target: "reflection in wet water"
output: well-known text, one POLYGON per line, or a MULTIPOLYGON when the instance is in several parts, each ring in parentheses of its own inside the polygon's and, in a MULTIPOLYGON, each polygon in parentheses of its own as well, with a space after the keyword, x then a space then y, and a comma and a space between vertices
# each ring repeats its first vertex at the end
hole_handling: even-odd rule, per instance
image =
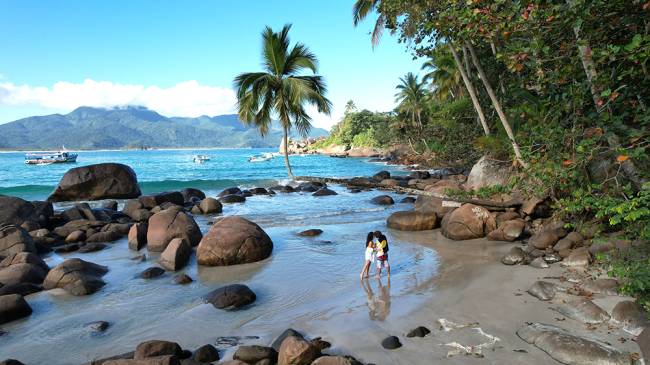
POLYGON ((378 278, 375 280, 365 279, 360 282, 366 294, 370 320, 377 321, 384 321, 390 313, 391 300, 390 293, 390 278, 385 279, 387 280, 386 285, 382 282, 383 278, 378 278), (375 282, 377 288, 374 292, 371 281, 375 282))

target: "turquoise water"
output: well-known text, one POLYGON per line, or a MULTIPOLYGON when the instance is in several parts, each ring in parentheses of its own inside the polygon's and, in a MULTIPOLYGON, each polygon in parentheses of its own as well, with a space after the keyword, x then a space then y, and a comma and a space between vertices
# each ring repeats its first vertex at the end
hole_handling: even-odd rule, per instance
MULTIPOLYGON (((283 157, 279 155, 270 161, 252 163, 248 162, 248 157, 265 152, 277 152, 273 149, 246 149, 187 150, 116 151, 79 151, 78 163, 74 164, 28 165, 24 164, 24 153, 18 152, 0 153, 0 194, 10 195, 32 200, 43 199, 49 195, 65 172, 73 167, 106 162, 116 162, 129 165, 136 171, 143 193, 177 190, 188 187, 198 188, 208 192, 217 191, 230 186, 269 186, 287 178, 283 157), (202 164, 193 163, 192 156, 199 154, 211 156, 211 160, 202 164)), ((367 163, 367 159, 351 158, 343 159, 317 155, 290 156, 294 174, 298 176, 308 175, 334 177, 347 177, 373 174, 382 169, 396 170, 396 168, 377 164, 367 163)))
MULTIPOLYGON (((426 285, 438 273, 438 258, 433 250, 416 242, 431 233, 394 232, 386 227, 386 218, 395 211, 411 209, 413 204, 399 203, 404 195, 389 193, 397 204, 389 206, 373 205, 371 199, 387 192, 377 191, 351 192, 343 186, 332 185, 338 196, 315 197, 308 193, 278 194, 274 196, 252 196, 242 203, 224 205, 222 214, 193 216, 204 235, 211 227, 210 223, 220 216, 239 215, 258 223, 275 243, 271 257, 260 262, 226 267, 207 267, 197 265, 194 254, 188 266, 181 271, 190 275, 195 281, 183 287, 172 283, 172 272, 152 280, 141 279, 138 274, 148 267, 157 265, 159 254, 142 249, 148 258, 144 263, 130 260, 136 253, 128 249, 126 237, 111 243, 107 249, 91 253, 46 254, 43 258, 51 268, 66 259, 76 257, 109 267, 105 287, 90 296, 74 297, 59 289, 35 293, 25 298, 34 311, 29 317, 2 325, 0 330, 8 332, 0 337, 0 358, 16 358, 27 364, 69 365, 86 363, 90 360, 131 351, 140 342, 152 339, 164 339, 178 342, 185 348, 193 349, 207 343, 216 344, 219 336, 260 336, 247 344, 267 344, 288 326, 298 329, 319 328, 308 334, 332 341, 353 328, 375 329, 383 322, 399 322, 429 297, 423 293, 433 290, 426 285), (359 274, 363 265, 366 232, 382 229, 390 243, 391 277, 360 282, 359 274), (243 311, 218 311, 202 299, 205 294, 221 286, 234 283, 247 284, 257 295, 257 302, 243 311), (106 320, 112 324, 106 332, 97 335, 88 329, 87 322, 106 320), (309 228, 320 228, 325 232, 317 237, 301 237, 296 233, 309 228)), ((271 150, 177 150, 173 151, 111 151, 81 152, 77 165, 26 166, 20 153, 0 153, 0 194, 11 194, 30 199, 44 199, 68 168, 85 164, 105 162, 121 162, 134 167, 145 193, 196 187, 213 196, 226 187, 237 185, 242 187, 267 186, 286 181, 286 171, 281 156, 269 162, 247 163, 248 156, 271 150), (194 164, 191 157, 196 154, 208 154, 213 160, 204 164, 194 164)), ((336 176, 367 176, 385 168, 404 175, 399 168, 352 158, 343 159, 311 155, 291 157, 295 175, 336 176)), ((344 343, 336 343, 333 351, 346 352, 344 343)), ((221 355, 228 359, 232 354, 233 348, 224 348, 221 355)))

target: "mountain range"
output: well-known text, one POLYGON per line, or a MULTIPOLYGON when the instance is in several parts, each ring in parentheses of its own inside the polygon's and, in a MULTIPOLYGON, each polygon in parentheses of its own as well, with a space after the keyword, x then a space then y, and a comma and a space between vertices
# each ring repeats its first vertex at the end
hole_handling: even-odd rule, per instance
MULTIPOLYGON (((96 108, 83 106, 65 115, 59 114, 29 117, 0 125, 0 149, 57 149, 64 145, 67 149, 113 149, 138 148, 218 147, 242 148, 249 147, 278 147, 282 138, 282 130, 275 120, 268 134, 263 139, 256 128, 244 125, 235 114, 192 118, 182 117, 166 117, 144 107, 132 106, 113 108, 96 108)), ((328 132, 320 128, 313 128, 308 136, 313 137, 327 136, 328 132)), ((291 137, 298 137, 294 130, 291 137)))

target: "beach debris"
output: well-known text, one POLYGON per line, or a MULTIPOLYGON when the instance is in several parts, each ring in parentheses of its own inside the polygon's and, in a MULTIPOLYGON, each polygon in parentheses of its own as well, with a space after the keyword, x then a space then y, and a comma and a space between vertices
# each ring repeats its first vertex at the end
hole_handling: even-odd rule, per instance
POLYGON ((477 357, 483 357, 482 353, 483 349, 491 347, 501 340, 497 337, 486 332, 480 327, 478 322, 467 323, 463 324, 456 323, 443 318, 437 320, 441 330, 448 332, 466 328, 470 328, 475 331, 478 335, 487 339, 487 341, 476 345, 464 345, 456 341, 444 344, 443 345, 453 348, 447 352, 447 357, 450 357, 458 355, 469 355, 477 357))

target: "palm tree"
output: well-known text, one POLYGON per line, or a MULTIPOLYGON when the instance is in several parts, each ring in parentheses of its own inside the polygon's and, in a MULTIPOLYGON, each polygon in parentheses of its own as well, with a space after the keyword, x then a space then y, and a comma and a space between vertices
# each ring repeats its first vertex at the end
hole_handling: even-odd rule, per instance
POLYGON ((400 84, 395 87, 399 91, 395 94, 396 102, 399 103, 397 109, 411 119, 412 123, 422 130, 422 114, 426 104, 427 92, 424 82, 419 81, 417 76, 410 72, 404 77, 400 78, 400 84))
POLYGON ((272 116, 277 116, 283 129, 284 138, 283 151, 287 170, 289 177, 293 177, 288 155, 288 137, 290 129, 295 128, 301 135, 306 136, 311 128, 311 118, 305 110, 305 104, 310 104, 316 107, 319 112, 329 115, 332 107, 331 102, 325 97, 326 91, 326 85, 322 76, 317 75, 317 58, 303 43, 296 43, 290 49, 289 31, 292 25, 288 24, 283 27, 281 31, 275 33, 268 25, 262 33, 262 54, 264 71, 239 74, 234 81, 238 101, 237 105, 239 118, 246 124, 256 126, 263 137, 268 133, 272 120, 272 116), (310 70, 315 75, 301 75, 302 71, 310 70))
POLYGON ((427 71, 422 80, 424 82, 430 82, 435 96, 438 100, 442 101, 447 100, 450 96, 454 98, 463 94, 462 78, 453 58, 447 47, 439 47, 434 50, 434 52, 426 62, 422 65, 421 69, 427 71))
MULTIPOLYGON (((353 6, 353 23, 355 27, 365 18, 379 6, 380 0, 356 0, 353 6)), ((378 44, 383 32, 386 22, 386 18, 381 14, 380 14, 375 24, 372 34, 372 42, 373 48, 378 44)))

